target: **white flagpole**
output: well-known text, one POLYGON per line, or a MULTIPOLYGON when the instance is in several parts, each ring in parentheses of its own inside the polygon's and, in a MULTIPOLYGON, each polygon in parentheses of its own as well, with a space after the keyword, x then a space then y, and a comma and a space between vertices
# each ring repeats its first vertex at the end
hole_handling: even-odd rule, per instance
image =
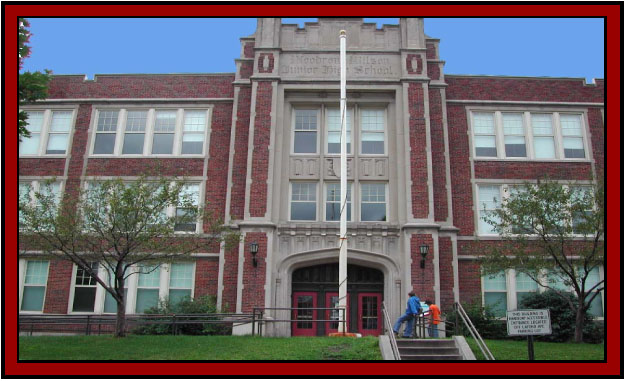
POLYGON ((339 268, 339 288, 338 292, 339 306, 339 317, 342 322, 339 326, 339 332, 343 333, 347 332, 346 325, 347 289, 347 250, 348 246, 347 241, 347 149, 346 114, 346 33, 343 29, 340 33, 340 105, 341 127, 341 145, 340 168, 340 191, 341 195, 340 212, 340 239, 339 268))

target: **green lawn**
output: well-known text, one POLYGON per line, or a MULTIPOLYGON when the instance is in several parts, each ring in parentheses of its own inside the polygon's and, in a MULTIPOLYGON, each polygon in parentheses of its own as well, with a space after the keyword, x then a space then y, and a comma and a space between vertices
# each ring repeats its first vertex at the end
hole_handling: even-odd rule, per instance
MULTIPOLYGON (((599 344, 555 343, 534 341, 534 346, 535 360, 604 360, 604 344, 599 344)), ((528 360, 528 346, 526 340, 484 340, 487 346, 494 356, 496 360, 528 360)), ((478 360, 485 359, 472 338, 466 338, 469 345, 478 360)))
POLYGON ((32 337, 20 336, 19 341, 19 360, 26 360, 382 360, 377 337, 356 338, 320 337, 266 338, 247 336, 131 336, 121 339, 117 339, 110 336, 38 336, 32 337))

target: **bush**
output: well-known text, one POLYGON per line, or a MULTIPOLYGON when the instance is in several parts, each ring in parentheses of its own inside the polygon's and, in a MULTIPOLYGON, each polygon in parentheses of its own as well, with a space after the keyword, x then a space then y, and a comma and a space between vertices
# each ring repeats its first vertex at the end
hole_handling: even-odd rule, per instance
MULTIPOLYGON (((464 309, 475 328, 484 339, 500 339, 507 338, 507 334, 506 321, 496 318, 492 310, 489 306, 483 307, 480 302, 473 302, 473 303, 463 306, 464 309)), ((468 330, 463 323, 462 319, 459 316, 458 321, 460 333, 464 336, 469 336, 470 334, 468 330)), ((457 322, 456 311, 452 311, 447 314, 446 320, 453 323, 457 322)))
MULTIPOLYGON (((168 300, 163 300, 159 302, 158 306, 146 310, 145 314, 171 315, 174 314, 214 314, 219 312, 216 307, 215 298, 208 296, 204 296, 193 299, 189 298, 185 298, 175 304, 171 304, 168 300)), ((201 324, 177 324, 177 334, 188 335, 227 335, 231 334, 231 327, 229 323, 207 323, 201 324)), ((156 323, 147 324, 136 327, 132 333, 143 335, 170 335, 174 334, 171 322, 172 318, 161 318, 155 317, 154 320, 159 321, 165 321, 162 324, 156 323)), ((193 320, 199 320, 203 317, 191 317, 184 319, 193 320)), ((217 320, 219 317, 211 317, 212 320, 217 320)), ((151 320, 148 315, 146 320, 151 320)))
MULTIPOLYGON (((552 290, 546 292, 533 294, 528 296, 521 301, 520 309, 549 309, 552 326, 552 335, 536 336, 537 340, 553 342, 565 342, 574 339, 576 320, 576 313, 571 309, 567 300, 552 290)), ((590 314, 586 312, 583 331, 583 341, 591 343, 600 343, 602 340, 602 333, 590 314)), ((576 307, 578 302, 573 294, 567 294, 571 301, 576 307)))

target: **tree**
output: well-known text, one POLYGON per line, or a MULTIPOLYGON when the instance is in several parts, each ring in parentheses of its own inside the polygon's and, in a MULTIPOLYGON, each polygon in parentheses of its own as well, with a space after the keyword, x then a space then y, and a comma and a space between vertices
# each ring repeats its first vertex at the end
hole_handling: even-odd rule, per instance
POLYGON ((70 260, 102 286, 116 300, 117 312, 115 335, 121 337, 125 335, 125 304, 124 287, 126 279, 133 273, 151 273, 161 264, 187 257, 192 253, 207 249, 223 243, 228 245, 238 242, 239 236, 223 225, 219 218, 215 218, 189 191, 184 181, 163 177, 156 179, 144 177, 130 183, 117 179, 89 182, 87 188, 72 196, 71 192, 66 192, 61 200, 51 190, 51 182, 46 183, 32 198, 25 193, 20 199, 20 241, 28 243, 28 250, 40 251, 43 255, 59 257, 70 260), (203 223, 204 234, 196 234, 196 223, 203 223), (177 210, 175 214, 165 212, 168 208, 177 210))
POLYGON ((600 182, 589 186, 571 183, 566 185, 553 181, 541 180, 533 184, 526 182, 523 186, 509 187, 509 197, 503 201, 496 210, 485 214, 483 218, 502 238, 502 245, 483 253, 480 261, 484 275, 492 275, 507 269, 513 269, 526 275, 538 284, 555 292, 567 301, 570 308, 576 315, 575 342, 582 342, 585 314, 594 299, 604 288, 604 280, 591 281, 590 274, 595 271, 604 263, 604 188, 600 182), (575 293, 577 303, 573 303, 569 295, 571 289, 575 293))
MULTIPOLYGON (((50 78, 50 71, 47 70, 43 73, 38 71, 19 73, 22 69, 24 60, 30 55, 30 46, 27 45, 31 35, 30 31, 27 29, 30 25, 27 19, 18 18, 18 54, 19 66, 18 73, 19 77, 18 84, 18 96, 20 106, 25 104, 34 102, 40 99, 44 99, 48 96, 47 88, 50 78)), ((23 138, 31 137, 27 127, 28 114, 24 111, 20 110, 18 116, 18 136, 20 143, 23 138)))

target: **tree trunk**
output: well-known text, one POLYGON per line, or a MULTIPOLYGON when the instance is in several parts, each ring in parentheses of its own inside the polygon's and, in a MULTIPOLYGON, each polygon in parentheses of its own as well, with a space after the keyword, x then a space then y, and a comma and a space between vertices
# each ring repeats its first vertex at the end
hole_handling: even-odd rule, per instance
POLYGON ((123 298, 122 301, 117 301, 117 311, 116 320, 115 337, 126 337, 125 327, 126 319, 125 304, 123 298))
POLYGON ((575 338, 575 342, 580 343, 584 342, 583 341, 583 330, 584 326, 585 312, 583 304, 585 303, 579 303, 576 313, 575 338))

